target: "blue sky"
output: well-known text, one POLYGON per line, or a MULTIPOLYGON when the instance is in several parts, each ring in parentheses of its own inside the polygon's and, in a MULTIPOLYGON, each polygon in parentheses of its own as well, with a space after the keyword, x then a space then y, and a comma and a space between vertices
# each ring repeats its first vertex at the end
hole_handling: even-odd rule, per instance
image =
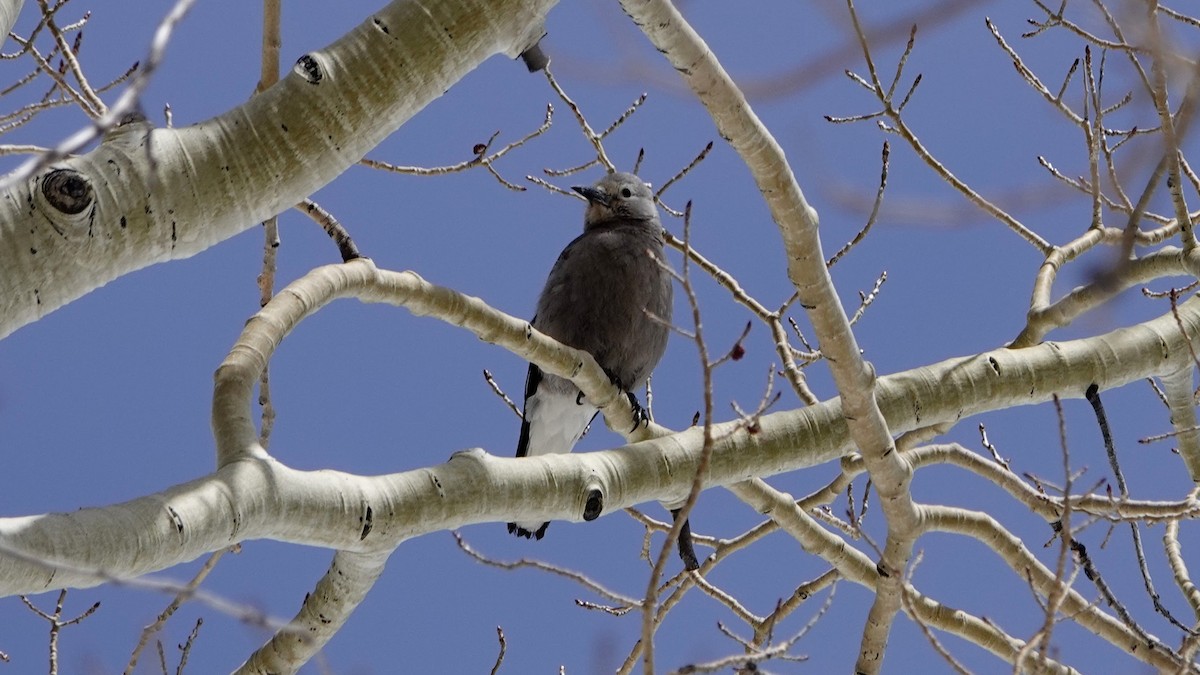
MULTIPOLYGON (((940 182, 900 140, 867 123, 831 125, 822 116, 871 112, 874 99, 841 72, 866 72, 840 3, 689 3, 684 9, 784 148, 800 184, 819 213, 827 257, 860 229, 879 181, 881 143, 892 142, 889 185, 883 214, 871 235, 832 271, 849 310, 885 270, 889 281, 856 330, 866 356, 881 375, 1001 346, 1021 330, 1039 254, 940 182)), ((199 255, 129 274, 12 335, 0 347, 0 509, 6 517, 113 504, 203 475, 215 466, 209 414, 213 371, 256 306, 262 230, 253 228, 199 255)), ((465 447, 510 455, 519 423, 482 381, 485 367, 515 399, 522 393, 525 362, 458 329, 390 307, 341 301, 310 319, 285 341, 272 365, 274 403, 279 415, 270 451, 292 467, 383 474, 436 464, 465 447)), ((1056 244, 1087 228, 1089 200, 1056 184, 1036 163, 1040 154, 1071 176, 1087 171, 1083 136, 1022 83, 983 25, 987 15, 1053 87, 1084 47, 1062 32, 1019 40, 1036 8, 1021 2, 862 2, 865 25, 888 33, 875 44, 881 71, 891 73, 915 12, 925 16, 906 73, 924 77, 905 117, 935 155, 960 176, 1056 244)), ((509 640, 504 672, 611 673, 637 639, 638 616, 614 617, 577 608, 573 599, 597 600, 567 580, 528 570, 509 572, 481 566, 458 551, 448 532, 403 543, 372 593, 323 655, 332 673, 487 672, 495 658, 497 624, 509 640)), ((679 79, 613 3, 564 3, 551 13, 545 42, 556 75, 597 127, 604 127, 644 91, 649 100, 605 145, 624 170, 645 147, 642 177, 660 185, 713 140, 713 154, 665 197, 675 206, 694 200, 694 244, 770 308, 791 295, 778 233, 745 168, 679 79)), ((483 170, 427 179, 354 168, 313 196, 348 227, 360 249, 382 267, 409 270, 526 318, 555 256, 582 226, 581 203, 532 187, 522 194, 505 189, 483 170)), ((548 101, 558 109, 552 130, 495 165, 510 180, 587 161, 590 148, 543 78, 495 56, 367 155, 391 163, 430 166, 461 162, 497 129, 504 144, 539 126, 548 101)), ((144 102, 154 121, 169 102, 177 126, 204 120, 244 101, 257 83, 260 15, 256 3, 202 0, 181 26, 144 102)), ((540 543, 513 539, 498 522, 463 529, 478 550, 503 561, 530 555, 579 570, 609 587, 637 596, 645 589, 641 527, 622 513, 590 523, 555 523, 540 543)), ((996 557, 973 542, 938 534, 917 542, 925 557, 914 581, 940 601, 995 620, 1017 637, 1030 636, 1042 621, 1031 594, 996 557)), ((330 562, 330 551, 256 540, 222 561, 205 588, 279 617, 289 618, 330 562)), ((63 633, 64 672, 120 672, 141 630, 170 599, 151 592, 105 588, 70 592, 67 612, 103 602, 96 616, 63 633)), ((1144 384, 1104 395, 1131 490, 1140 498, 1179 499, 1193 486, 1167 444, 1137 446, 1135 439, 1168 429, 1167 414, 1144 384)), ((762 614, 826 566, 780 533, 717 568, 710 579, 762 614)), ((92 8, 82 54, 90 78, 104 82, 142 57, 165 5, 75 2, 64 11, 71 19, 92 8)), ((978 423, 1015 467, 1056 481, 1062 470, 1054 411, 1045 405, 966 419, 946 437, 978 450, 978 423)), ((917 500, 983 509, 1011 527, 1044 562, 1053 562, 1049 528, 992 486, 952 468, 920 471, 913 485, 917 500)), ((870 594, 844 582, 831 610, 794 651, 810 656, 807 664, 774 663, 773 672, 845 672, 854 660, 870 594)), ((693 591, 657 634, 661 669, 737 652, 715 622, 746 632, 724 608, 693 591)), ((206 619, 187 673, 228 672, 265 639, 265 632, 191 604, 166 627, 164 644, 181 643, 198 615, 206 619)), ((291 1, 284 5, 283 64, 326 44, 369 16, 376 4, 291 1)), ((684 428, 701 405, 695 346, 675 336, 655 376, 655 417, 667 427, 684 428)), ((777 358, 763 325, 747 338, 747 357, 716 373, 717 419, 731 419, 730 400, 752 409, 777 358)), ((1101 552, 1106 527, 1097 524, 1083 535, 1107 578, 1152 631, 1174 643, 1174 633, 1148 610, 1123 526, 1101 552)), ((0 671, 41 672, 47 628, 14 598, 0 599, 0 648, 14 659, 0 671)), ((325 234, 298 214, 283 215, 279 284, 337 257, 325 234)), ((698 279, 705 331, 715 352, 735 340, 750 315, 710 280, 698 279)), ((1087 403, 1065 403, 1073 463, 1089 485, 1109 471, 1087 403)), ((1167 306, 1129 293, 1050 338, 1094 335, 1162 314, 1167 306)), ((703 493, 691 521, 698 532, 729 538, 761 518, 721 489, 703 493)), ((1140 667, 1120 652, 1068 625, 1055 635, 1060 657, 1085 672, 1140 667)), ((884 673, 945 671, 914 624, 897 620, 884 673)), ((79 113, 62 111, 5 140, 52 144, 84 123, 79 113)), ((772 486, 800 495, 832 479, 836 465, 771 478, 772 486)), ((1170 584, 1153 529, 1144 532, 1160 592, 1181 619, 1190 615, 1170 584)), ((955 656, 977 672, 1003 672, 1006 665, 973 646, 944 637, 955 656)), ((1054 297, 1080 283, 1107 258, 1096 254, 1063 271, 1054 297)), ((1127 68, 1116 62, 1106 84, 1114 101, 1134 85, 1127 68)), ((578 449, 611 448, 620 439, 597 425, 578 449)), ((821 399, 836 395, 820 363, 806 372, 821 399)), ((789 635, 811 618, 823 594, 779 628, 789 635)), ((1144 95, 1112 122, 1146 119, 1144 95)), ((594 181, 597 170, 551 181, 563 186, 594 181)), ((1130 185, 1144 182, 1145 162, 1130 161, 1130 185)), ((186 580, 197 562, 162 574, 186 580)), ((3 61, 5 83, 26 70, 3 61)), ((1200 544, 1184 524, 1184 550, 1200 544)), ((779 409, 799 404, 785 389, 779 409)), ((882 539, 881 514, 867 528, 882 539)), ((1078 76, 1067 96, 1083 99, 1078 76)))

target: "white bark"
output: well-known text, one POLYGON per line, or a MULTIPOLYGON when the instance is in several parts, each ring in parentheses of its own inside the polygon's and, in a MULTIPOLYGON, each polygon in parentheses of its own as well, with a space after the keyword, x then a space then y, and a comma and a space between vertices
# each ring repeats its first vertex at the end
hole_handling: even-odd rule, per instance
MULTIPOLYGON (((337 296, 391 303, 453 323, 559 374, 573 376, 591 400, 616 402, 605 416, 624 430, 625 400, 609 390, 603 400, 591 393, 608 385, 594 362, 530 330, 527 323, 411 274, 378 270, 366 260, 317 270, 284 292, 251 322, 220 371, 213 405, 219 468, 213 474, 127 503, 63 514, 0 519, 0 596, 96 583, 157 571, 240 541, 262 538, 334 548, 334 563, 291 625, 249 659, 239 672, 294 672, 333 635, 369 590, 393 549, 410 537, 469 524, 529 519, 579 520, 591 493, 603 493, 605 514, 646 501, 677 501, 686 495, 701 463, 701 431, 640 430, 656 439, 599 453, 519 459, 497 458, 477 449, 459 453, 442 465, 387 476, 363 477, 332 471, 297 472, 272 458, 258 445, 250 414, 250 395, 258 373, 289 330, 337 296)), ((917 514, 907 492, 910 457, 893 452, 892 435, 952 425, 964 416, 1061 398, 1080 398, 1091 383, 1108 390, 1154 374, 1163 378, 1183 456, 1196 477, 1200 447, 1191 395, 1191 336, 1200 335, 1200 299, 1191 299, 1172 315, 1095 338, 988 352, 879 378, 863 360, 823 263, 815 212, 806 202, 784 155, 702 41, 663 0, 623 0, 624 5, 707 105, 722 134, 744 158, 779 226, 792 280, 812 319, 843 399, 764 416, 752 434, 739 421, 717 426, 704 486, 727 485, 851 579, 878 594, 862 643, 876 662, 883 653, 892 618, 916 592, 900 575, 923 515, 926 527, 997 540, 1004 530, 983 515, 971 521, 936 506, 917 514), (879 491, 890 523, 887 551, 876 563, 818 525, 789 497, 754 479, 834 461, 858 449, 879 491)), ((0 195, 0 338, 111 279, 153 263, 192 255, 277 213, 333 179, 417 111, 491 54, 515 55, 535 41, 553 0, 456 0, 446 3, 397 0, 327 49, 308 54, 284 81, 236 110, 184 130, 155 130, 140 122, 117 129, 90 154, 56 163, 0 195), (72 213, 60 207, 65 197, 80 207, 72 213)), ((911 613, 1012 660, 1025 645, 994 626, 921 598, 911 613)), ((1115 643, 1136 645, 1131 633, 1103 609, 1071 590, 1064 605, 1076 622, 1115 643)), ((1013 536, 996 545, 1007 562, 1047 596, 1057 581, 1013 536)), ((1161 668, 1178 665, 1152 653, 1137 655, 1161 668)), ((2 23, 20 2, 0 0, 2 23)), ((1063 316, 1089 306, 1085 291, 1063 316)))
POLYGON ((306 595, 301 611, 285 630, 280 631, 235 671, 235 675, 276 675, 295 672, 322 649, 325 644, 340 630, 351 613, 361 602, 383 570, 388 557, 386 553, 359 554, 342 551, 335 555, 330 567, 312 593, 306 595))
MULTIPOLYGON (((605 513, 649 501, 677 501, 687 494, 701 454, 702 431, 694 429, 604 452, 516 459, 493 457, 478 449, 456 454, 446 464, 397 474, 367 477, 327 470, 307 472, 291 469, 265 455, 247 456, 224 465, 214 474, 122 504, 67 513, 0 519, 0 549, 11 555, 0 571, 0 595, 39 592, 50 588, 97 585, 110 577, 129 577, 159 570, 239 541, 262 538, 368 553, 390 551, 407 538, 475 523, 531 519, 580 520, 589 491, 600 488, 605 496, 605 513), (365 528, 366 508, 371 507, 371 528, 365 528)), ((1092 382, 1105 391, 1151 375, 1175 372, 1190 353, 1175 317, 1169 314, 1152 321, 1091 338, 1015 350, 1002 349, 947 361, 878 379, 877 400, 893 433, 947 423, 982 412, 1045 402, 1053 397, 1080 398, 1092 382)), ((718 426, 705 486, 726 485, 832 461, 854 449, 837 400, 762 417, 759 431, 752 435, 733 422, 718 426)), ((506 347, 525 344, 524 322, 508 316, 507 328, 482 337, 506 347)), ((1180 320, 1188 335, 1200 335, 1200 299, 1194 298, 1179 307, 1180 320)), ((366 300, 396 303, 396 299, 373 290, 366 300)), ((481 304, 464 297, 458 306, 464 313, 481 304)))
POLYGON ((61 161, 0 193, 0 338, 121 275, 154 263, 191 256, 286 209, 333 179, 407 120, 487 58, 498 53, 514 57, 541 37, 545 15, 557 0, 457 0, 450 2, 395 0, 327 48, 307 54, 282 81, 241 106, 208 121, 180 129, 152 129, 142 122, 119 128, 91 153, 61 161), (64 190, 81 197, 80 211, 71 216, 49 203, 43 191, 54 169, 71 169, 79 178, 64 190))
POLYGON ((5 42, 4 39, 12 29, 20 13, 24 0, 0 0, 0 42, 5 42))

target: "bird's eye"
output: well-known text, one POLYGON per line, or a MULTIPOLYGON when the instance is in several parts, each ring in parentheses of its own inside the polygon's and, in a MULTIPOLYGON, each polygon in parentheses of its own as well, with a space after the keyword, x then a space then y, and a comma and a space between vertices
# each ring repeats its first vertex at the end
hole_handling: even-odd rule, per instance
POLYGON ((624 198, 629 198, 633 195, 632 194, 631 190, 628 188, 622 188, 621 192, 621 196, 624 198))

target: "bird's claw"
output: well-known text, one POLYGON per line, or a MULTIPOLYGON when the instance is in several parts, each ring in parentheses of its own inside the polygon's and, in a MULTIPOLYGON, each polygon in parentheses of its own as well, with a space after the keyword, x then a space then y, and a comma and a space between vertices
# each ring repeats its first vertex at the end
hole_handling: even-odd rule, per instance
POLYGON ((519 537, 538 540, 542 539, 550 522, 545 522, 537 530, 528 530, 514 523, 508 523, 507 528, 508 532, 519 537))
POLYGON ((635 394, 627 391, 626 394, 632 409, 632 415, 634 422, 633 426, 630 430, 631 433, 637 430, 639 426, 648 425, 650 421, 650 417, 646 410, 642 407, 635 394))
POLYGON ((625 392, 631 407, 631 412, 634 422, 633 426, 628 433, 633 433, 641 426, 648 425, 651 419, 648 413, 642 406, 633 392, 628 390, 620 379, 611 370, 603 369, 613 384, 625 392))

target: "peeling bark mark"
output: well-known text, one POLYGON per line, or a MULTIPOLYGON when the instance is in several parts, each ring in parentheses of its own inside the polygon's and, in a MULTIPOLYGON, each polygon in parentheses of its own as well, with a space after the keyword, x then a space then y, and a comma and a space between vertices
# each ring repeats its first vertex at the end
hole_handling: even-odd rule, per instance
POLYGON ((373 512, 371 507, 368 503, 365 508, 365 512, 363 517, 361 520, 362 524, 362 529, 360 535, 360 541, 365 540, 366 538, 373 528, 373 512))
POLYGON ((184 523, 182 518, 171 506, 167 506, 167 511, 178 534, 182 534, 184 530, 184 523))

